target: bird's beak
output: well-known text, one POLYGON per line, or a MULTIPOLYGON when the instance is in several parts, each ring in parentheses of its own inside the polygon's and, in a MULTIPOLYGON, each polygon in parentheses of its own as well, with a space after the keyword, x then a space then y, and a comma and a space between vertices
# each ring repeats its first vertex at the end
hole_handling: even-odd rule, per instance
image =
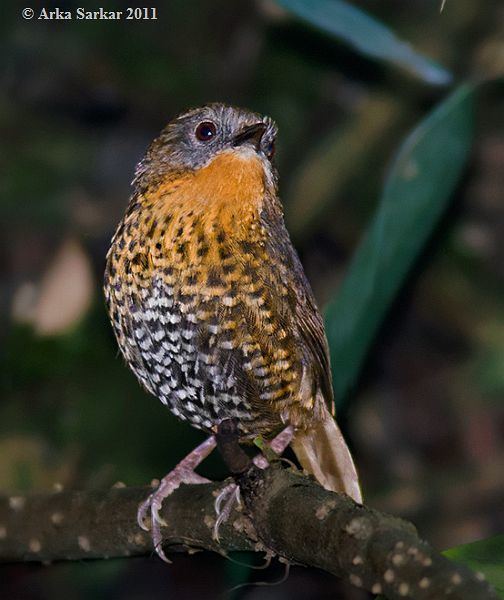
POLYGON ((264 123, 261 122, 248 126, 243 129, 234 137, 233 142, 233 146, 239 146, 248 143, 252 144, 257 151, 261 150, 260 149, 260 144, 267 127, 264 123))

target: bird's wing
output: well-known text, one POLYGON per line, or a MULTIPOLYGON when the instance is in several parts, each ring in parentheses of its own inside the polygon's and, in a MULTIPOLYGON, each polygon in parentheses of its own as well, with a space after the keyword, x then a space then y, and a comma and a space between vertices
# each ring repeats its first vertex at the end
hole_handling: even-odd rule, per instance
POLYGON ((321 393, 332 413, 334 413, 334 400, 332 384, 329 350, 322 317, 317 306, 313 292, 305 274, 298 255, 291 242, 283 221, 276 224, 275 233, 270 242, 274 247, 273 251, 280 257, 284 270, 282 274, 282 281, 288 286, 287 305, 293 328, 297 333, 301 344, 304 366, 311 378, 314 394, 321 393))
POLYGON ((289 286, 289 304, 294 325, 297 329, 303 350, 304 368, 303 379, 307 382, 301 385, 300 394, 314 397, 316 407, 318 402, 317 418, 313 419, 306 428, 297 430, 292 441, 292 447, 302 467, 316 478, 326 489, 345 492, 359 503, 363 502, 357 472, 350 452, 334 418, 334 401, 331 378, 329 351, 322 318, 316 304, 315 299, 296 252, 291 243, 283 223, 277 224, 276 233, 273 243, 280 255, 286 268, 285 279, 289 286))

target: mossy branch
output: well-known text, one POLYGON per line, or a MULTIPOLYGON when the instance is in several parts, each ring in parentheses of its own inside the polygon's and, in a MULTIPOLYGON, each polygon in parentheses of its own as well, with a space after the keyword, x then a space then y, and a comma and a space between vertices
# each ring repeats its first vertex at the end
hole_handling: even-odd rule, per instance
MULTIPOLYGON (((220 530, 220 544, 212 538, 215 496, 224 484, 183 485, 163 504, 162 515, 168 525, 163 530, 167 550, 201 548, 222 553, 245 550, 268 550, 294 563, 318 567, 348 580, 355 585, 390 598, 441 599, 496 599, 497 595, 479 575, 448 560, 419 538, 413 525, 402 520, 356 504, 347 496, 326 491, 311 479, 276 463, 264 471, 252 466, 239 476, 244 504, 243 512, 235 511, 220 530)), ((74 560, 152 554, 153 548, 149 535, 141 530, 136 523, 137 507, 151 489, 119 487, 107 490, 65 491, 0 497, 0 562, 74 560)))

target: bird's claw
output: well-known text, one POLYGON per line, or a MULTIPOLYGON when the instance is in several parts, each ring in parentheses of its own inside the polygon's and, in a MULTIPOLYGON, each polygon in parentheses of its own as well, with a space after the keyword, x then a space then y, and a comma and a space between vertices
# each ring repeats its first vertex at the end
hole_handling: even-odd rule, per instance
POLYGON ((147 515, 151 508, 152 498, 152 494, 150 494, 148 498, 140 504, 137 513, 137 522, 141 529, 145 531, 150 531, 150 527, 147 523, 146 525, 147 515))
POLYGON ((213 528, 212 535, 213 539, 218 542, 220 538, 219 533, 220 526, 229 519, 231 513, 235 505, 239 505, 241 503, 240 496, 240 487, 235 483, 233 482, 228 484, 221 490, 214 503, 215 512, 217 517, 213 528), (221 511, 221 507, 224 502, 224 505, 221 511))
POLYGON ((169 563, 171 562, 166 556, 162 548, 162 536, 161 527, 167 526, 167 522, 159 514, 162 507, 163 500, 168 497, 182 484, 196 484, 209 483, 209 480, 201 476, 190 469, 177 467, 164 478, 163 478, 160 484, 139 507, 137 513, 137 521, 140 527, 146 531, 151 531, 152 539, 155 550, 159 557, 164 561, 169 563), (150 527, 147 525, 149 512, 150 514, 150 527))

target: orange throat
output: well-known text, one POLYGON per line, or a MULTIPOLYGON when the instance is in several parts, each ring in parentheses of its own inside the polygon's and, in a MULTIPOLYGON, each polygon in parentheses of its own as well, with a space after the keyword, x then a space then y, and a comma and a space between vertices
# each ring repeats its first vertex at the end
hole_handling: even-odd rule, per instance
POLYGON ((154 192, 155 200, 154 212, 160 212, 160 216, 170 214, 183 220, 185 216, 193 215, 201 219, 203 226, 211 226, 216 223, 225 230, 237 225, 244 225, 252 219, 257 217, 262 207, 265 193, 265 176, 263 163, 254 151, 247 150, 227 150, 217 155, 210 163, 196 171, 168 179, 154 192))
POLYGON ((179 270, 188 269, 195 274, 204 268, 221 269, 224 260, 230 262, 232 256, 240 252, 240 243, 257 244, 262 247, 265 233, 261 224, 260 216, 270 191, 268 186, 269 176, 259 156, 251 150, 242 149, 224 151, 199 170, 168 175, 158 187, 149 189, 135 198, 134 208, 127 216, 121 228, 121 233, 116 239, 116 244, 129 245, 125 255, 126 262, 118 266, 119 271, 127 273, 151 274, 167 267, 179 270))

